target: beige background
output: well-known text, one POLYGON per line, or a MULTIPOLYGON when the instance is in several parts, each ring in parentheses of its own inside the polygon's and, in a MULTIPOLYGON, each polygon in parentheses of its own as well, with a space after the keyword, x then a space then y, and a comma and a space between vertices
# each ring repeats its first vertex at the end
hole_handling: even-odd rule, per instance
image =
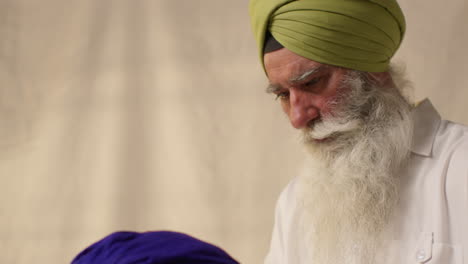
MULTIPOLYGON (((86 0, 74 1, 52 0, 0 0, 0 264, 67 263, 86 246, 115 230, 176 230, 188 233, 221 246, 243 263, 260 263, 267 250, 273 219, 274 203, 281 189, 295 173, 302 159, 302 153, 294 132, 271 96, 264 94, 266 80, 257 61, 256 50, 247 15, 247 0, 228 1, 222 0, 86 0)), ((429 96, 445 118, 468 124, 468 65, 467 0, 400 0, 408 21, 408 34, 396 60, 406 62, 409 76, 414 82, 416 100, 429 96)))

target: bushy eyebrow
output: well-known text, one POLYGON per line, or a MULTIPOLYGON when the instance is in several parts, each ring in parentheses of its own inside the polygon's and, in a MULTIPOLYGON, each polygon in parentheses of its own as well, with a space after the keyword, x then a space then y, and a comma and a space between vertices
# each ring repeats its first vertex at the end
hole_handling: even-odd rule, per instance
POLYGON ((303 73, 298 75, 298 76, 293 77, 288 81, 291 83, 295 83, 300 82, 306 79, 312 75, 317 73, 323 70, 325 67, 326 66, 322 65, 315 68, 309 70, 303 73))
POLYGON ((266 89, 266 93, 276 93, 280 91, 281 89, 282 91, 282 89, 281 85, 275 84, 269 84, 266 89))
MULTIPOLYGON (((297 83, 303 81, 312 75, 317 73, 318 72, 322 71, 325 67, 326 66, 322 65, 315 68, 307 70, 307 71, 291 78, 289 80, 290 83, 297 83)), ((266 93, 276 93, 282 90, 282 86, 278 84, 271 84, 271 83, 267 86, 266 91, 266 93)))

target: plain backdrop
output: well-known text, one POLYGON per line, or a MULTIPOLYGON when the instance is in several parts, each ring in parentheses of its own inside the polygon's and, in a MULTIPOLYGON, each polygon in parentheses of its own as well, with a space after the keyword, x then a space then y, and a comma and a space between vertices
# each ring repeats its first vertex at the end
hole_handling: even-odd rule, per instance
MULTIPOLYGON (((98 0, 65 1, 61 0, 0 0, 0 264, 67 263, 89 244, 116 230, 174 230, 187 233, 220 246, 243 263, 260 263, 267 251, 273 222, 274 205, 280 191, 296 173, 304 157, 296 134, 272 97, 264 93, 267 81, 257 60, 256 47, 250 27, 246 0, 98 0)), ((408 76, 413 82, 415 101, 429 96, 444 118, 468 124, 468 64, 467 60, 468 34, 468 1, 400 0, 409 27, 404 42, 395 60, 406 65, 408 76)))

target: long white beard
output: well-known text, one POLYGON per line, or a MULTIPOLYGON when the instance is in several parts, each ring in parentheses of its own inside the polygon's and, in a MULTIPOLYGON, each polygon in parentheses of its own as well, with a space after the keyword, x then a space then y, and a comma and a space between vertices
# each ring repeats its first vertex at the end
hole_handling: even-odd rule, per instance
POLYGON ((302 243, 311 250, 311 263, 330 264, 344 263, 349 264, 375 264, 374 257, 382 243, 383 231, 398 200, 399 171, 408 157, 412 134, 412 124, 410 116, 410 106, 395 87, 376 87, 360 73, 353 72, 343 86, 351 87, 345 97, 339 98, 332 103, 335 110, 332 116, 326 116, 303 131, 304 142, 311 157, 306 169, 299 179, 299 204, 303 207, 299 229, 304 234, 302 243), (322 141, 315 140, 329 138, 322 141))

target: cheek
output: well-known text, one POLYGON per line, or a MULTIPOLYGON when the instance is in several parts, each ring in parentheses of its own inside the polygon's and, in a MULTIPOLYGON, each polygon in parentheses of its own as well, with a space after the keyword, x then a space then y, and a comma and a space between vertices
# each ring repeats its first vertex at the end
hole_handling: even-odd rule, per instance
POLYGON ((327 92, 323 94, 321 102, 321 107, 323 115, 324 114, 333 113, 334 109, 336 105, 337 101, 339 101, 339 95, 343 92, 344 92, 342 88, 340 88, 341 84, 341 80, 337 80, 339 81, 330 82, 329 90, 327 88, 327 92))
POLYGON ((317 106, 320 110, 321 115, 324 115, 333 114, 336 104, 333 102, 336 102, 338 93, 335 92, 335 93, 327 95, 328 96, 322 96, 318 101, 317 106))
POLYGON ((326 98, 324 97, 320 99, 320 103, 318 105, 319 110, 321 115, 326 115, 332 112, 333 111, 333 107, 329 103, 332 98, 326 98))

